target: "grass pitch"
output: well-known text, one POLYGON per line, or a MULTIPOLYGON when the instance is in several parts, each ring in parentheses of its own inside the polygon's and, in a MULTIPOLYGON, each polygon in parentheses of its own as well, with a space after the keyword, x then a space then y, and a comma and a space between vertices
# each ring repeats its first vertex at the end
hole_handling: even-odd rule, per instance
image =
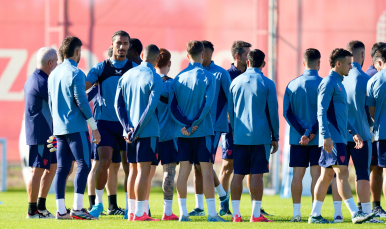
MULTIPOLYGON (((121 216, 102 216, 99 221, 89 221, 73 220, 61 221, 54 219, 47 220, 43 219, 27 220, 26 216, 28 208, 27 199, 27 193, 24 191, 9 191, 0 193, 0 201, 4 203, 0 207, 0 228, 66 228, 150 228, 166 229, 177 228, 249 228, 253 227, 270 228, 350 228, 354 227, 363 228, 386 228, 385 224, 370 224, 352 225, 349 212, 343 202, 342 208, 345 223, 340 224, 318 225, 310 225, 306 222, 311 211, 311 197, 302 197, 302 223, 289 223, 293 213, 291 199, 281 199, 277 196, 264 196, 262 206, 266 211, 274 216, 268 218, 274 220, 274 223, 249 223, 249 219, 251 214, 251 203, 249 195, 243 194, 240 208, 242 216, 245 222, 241 223, 206 223, 207 217, 190 217, 194 221, 182 223, 174 221, 146 222, 131 222, 123 220, 121 216)), ((153 217, 161 220, 163 209, 163 195, 160 189, 156 189, 151 193, 150 200, 150 207, 153 217)), ((322 211, 322 215, 329 220, 333 220, 334 209, 331 196, 327 196, 322 211)), ((49 194, 47 201, 47 209, 54 214, 56 213, 55 194, 49 194)), ((118 193, 118 205, 125 208, 125 194, 121 189, 118 193)), ((66 206, 71 208, 73 201, 73 192, 69 190, 66 194, 66 206)), ((194 195, 190 194, 187 199, 188 211, 192 210, 195 205, 194 195)), ((173 212, 179 217, 179 212, 177 198, 175 193, 173 207, 173 212)), ((88 207, 88 198, 85 194, 84 202, 84 206, 88 207)), ((105 208, 107 208, 107 195, 104 199, 105 208)), ((226 216, 225 219, 231 220, 231 216, 226 216)))

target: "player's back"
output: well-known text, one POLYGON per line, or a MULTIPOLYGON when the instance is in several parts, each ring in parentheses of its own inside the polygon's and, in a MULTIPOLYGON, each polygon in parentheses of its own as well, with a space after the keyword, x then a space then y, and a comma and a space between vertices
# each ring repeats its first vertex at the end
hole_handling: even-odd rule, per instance
MULTIPOLYGON (((168 107, 168 103, 167 101, 163 101, 162 97, 161 97, 160 101, 157 106, 157 116, 159 121, 160 135, 159 141, 161 142, 169 140, 174 138, 175 134, 175 122, 171 117, 168 107)), ((166 97, 167 98, 169 98, 169 93, 171 92, 171 88, 173 80, 174 79, 167 77, 166 75, 162 77, 165 81, 163 83, 163 89, 162 96, 166 97)))
POLYGON ((384 115, 386 112, 386 69, 383 69, 370 78, 367 85, 367 96, 368 96, 366 101, 369 106, 375 107, 374 120, 374 124, 375 140, 386 140, 386 116, 384 115))

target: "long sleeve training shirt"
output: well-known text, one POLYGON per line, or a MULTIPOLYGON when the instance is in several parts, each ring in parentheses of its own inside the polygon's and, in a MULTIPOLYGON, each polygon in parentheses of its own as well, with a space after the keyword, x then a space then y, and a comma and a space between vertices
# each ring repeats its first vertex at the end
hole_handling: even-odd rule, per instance
POLYGON ((318 70, 305 70, 302 75, 291 81, 288 85, 285 92, 283 106, 283 115, 290 126, 290 145, 300 145, 300 140, 303 135, 310 137, 310 133, 315 134, 315 138, 307 145, 319 145, 318 134, 318 130, 319 128, 317 118, 317 109, 318 87, 322 79, 318 74, 318 70))
POLYGON ((353 136, 357 133, 348 120, 348 111, 347 96, 345 88, 342 82, 344 77, 335 72, 336 71, 331 70, 329 75, 323 79, 319 86, 318 91, 318 113, 317 111, 319 126, 319 146, 323 146, 324 139, 331 138, 334 143, 342 143, 347 144, 347 129, 353 136))
POLYGON ((202 64, 198 63, 190 63, 189 66, 176 76, 172 82, 171 93, 169 100, 169 107, 172 117, 176 122, 175 137, 193 138, 214 135, 212 120, 210 111, 215 94, 216 87, 214 75, 203 68, 202 64), (185 126, 191 132, 193 126, 198 126, 197 130, 189 136, 184 136, 180 130, 185 126))
POLYGON ((143 61, 140 65, 127 71, 119 80, 115 98, 115 109, 120 122, 124 128, 125 134, 126 137, 130 127, 134 129, 134 133, 130 136, 132 141, 138 136, 139 138, 152 137, 159 137, 159 125, 155 110, 159 101, 163 88, 162 78, 157 74, 152 64, 143 61))
MULTIPOLYGON (((348 112, 350 114, 348 117, 349 123, 351 123, 363 140, 363 141, 371 140, 370 129, 369 131, 370 124, 372 125, 370 116, 368 108, 366 105, 366 89, 367 83, 370 78, 367 74, 363 72, 360 63, 352 62, 352 68, 349 72, 348 76, 342 82, 345 88, 347 94, 348 112)), ((348 138, 347 141, 353 142, 353 138, 348 138)))
POLYGON ((93 116, 87 98, 85 89, 86 85, 86 76, 81 70, 77 68, 77 63, 70 59, 65 59, 62 64, 61 64, 52 71, 48 80, 49 103, 53 120, 53 131, 54 135, 63 135, 72 133, 88 131, 87 122, 85 121, 93 116))
POLYGON ((175 122, 172 118, 168 108, 168 101, 169 95, 171 92, 171 88, 173 80, 173 79, 166 76, 167 75, 162 75, 163 80, 163 90, 160 101, 159 102, 157 106, 157 115, 159 123, 160 133, 159 142, 162 142, 170 140, 175 138, 175 127, 176 123, 175 122))
POLYGON ((211 112, 212 122, 214 126, 214 131, 216 131, 224 133, 228 132, 227 104, 229 93, 228 94, 231 81, 228 71, 217 65, 212 61, 208 67, 204 67, 204 69, 212 73, 215 77, 216 88, 215 93, 214 99, 211 108, 211 112))
POLYGON ((279 141, 279 127, 278 104, 275 85, 273 81, 264 76, 259 68, 247 68, 246 72, 240 75, 232 81, 230 88, 230 98, 228 102, 228 109, 231 126, 234 131, 234 144, 241 145, 255 145, 270 144, 274 141, 279 141))

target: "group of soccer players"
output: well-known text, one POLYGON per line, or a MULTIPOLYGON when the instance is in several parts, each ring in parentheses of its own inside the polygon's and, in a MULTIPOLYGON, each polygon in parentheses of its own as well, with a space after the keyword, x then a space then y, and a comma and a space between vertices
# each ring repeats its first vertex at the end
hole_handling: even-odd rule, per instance
MULTIPOLYGON (((28 185, 29 206, 27 218, 85 219, 96 220, 104 212, 103 193, 106 186, 109 201, 107 215, 121 215, 129 221, 160 221, 151 217, 149 198, 152 177, 159 162, 163 167, 164 210, 162 220, 191 221, 191 216, 204 216, 204 195, 207 205, 209 222, 227 222, 220 216, 232 215, 232 222, 243 222, 239 208, 244 179, 246 175, 252 202, 251 222, 270 222, 261 206, 263 191, 263 174, 269 172, 269 156, 278 150, 279 130, 278 102, 274 82, 263 75, 262 70, 265 65, 265 54, 244 41, 234 41, 231 51, 234 62, 227 71, 212 61, 214 47, 211 42, 191 40, 187 45, 189 65, 173 79, 167 75, 171 66, 171 52, 152 43, 143 49, 141 42, 124 31, 118 31, 112 36, 107 59, 94 66, 86 75, 77 67, 81 57, 82 41, 76 37, 66 37, 57 53, 55 49, 44 47, 39 50, 37 68, 25 83, 25 117, 27 141, 29 148, 29 164, 32 168, 32 178, 28 185), (66 183, 75 161, 77 165, 73 208, 67 209, 64 202, 66 183), (117 204, 118 171, 121 161, 125 176, 126 209, 120 209, 117 204), (186 204, 188 178, 194 164, 196 207, 189 213, 186 204), (57 212, 54 217, 45 207, 45 199, 55 174, 55 185, 57 212), (212 168, 221 135, 223 164, 219 177, 212 168), (175 173, 179 164, 178 178, 176 184, 180 213, 179 217, 172 213, 175 173), (90 205, 89 210, 83 209, 83 197, 87 183, 90 205), (220 209, 216 210, 215 189, 219 197, 220 209), (93 100, 93 113, 89 104, 93 100), (93 133, 90 137, 88 125, 93 133), (233 215, 229 205, 231 199, 233 215), (230 177, 233 172, 233 178, 230 185, 230 177), (61 64, 57 66, 58 56, 61 64)), ((311 164, 313 205, 309 223, 329 223, 320 213, 327 190, 336 173, 334 204, 343 198, 351 212, 353 223, 380 222, 374 216, 386 216, 379 204, 382 185, 382 168, 386 166, 385 158, 381 156, 386 147, 382 145, 382 94, 382 69, 386 59, 386 46, 379 42, 372 49, 373 65, 380 73, 370 79, 361 69, 364 58, 363 42, 351 41, 347 50, 335 49, 330 56, 331 73, 324 80, 318 76, 321 56, 317 49, 308 49, 304 54, 305 73, 288 84, 284 100, 284 116, 290 125, 291 162, 294 172, 292 188, 294 207, 293 222, 301 222, 300 207, 301 183, 306 167, 311 164), (348 182, 347 163, 351 155, 357 172, 358 209, 354 202, 348 182), (372 147, 370 129, 373 125, 377 145, 372 147), (373 214, 370 207, 370 181, 373 198, 373 214), (370 180, 370 163, 372 172, 370 180)), ((336 210, 336 221, 343 220, 341 212, 336 210)))

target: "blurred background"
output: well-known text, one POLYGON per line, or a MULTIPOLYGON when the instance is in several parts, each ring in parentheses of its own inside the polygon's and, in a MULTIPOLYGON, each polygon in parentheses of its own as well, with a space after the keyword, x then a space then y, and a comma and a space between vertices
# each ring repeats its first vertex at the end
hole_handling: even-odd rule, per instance
MULTIPOLYGON (((79 66, 86 74, 92 66, 105 59, 114 31, 126 30, 131 37, 140 39, 144 47, 152 43, 169 50, 172 55, 172 67, 169 76, 173 77, 188 65, 186 54, 186 43, 191 40, 210 40, 214 45, 214 62, 227 70, 233 61, 230 50, 233 40, 243 40, 252 44, 252 48, 258 48, 266 54, 267 65, 262 72, 275 81, 279 103, 280 125, 280 152, 271 158, 271 173, 266 176, 266 185, 270 192, 277 194, 284 187, 290 176, 286 151, 288 147, 285 141, 286 123, 282 115, 282 106, 283 94, 288 82, 303 73, 302 56, 304 50, 311 47, 319 49, 322 55, 320 75, 324 78, 329 72, 328 56, 334 48, 344 48, 350 40, 360 40, 365 44, 367 57, 363 69, 367 69, 371 63, 369 52, 371 47, 376 41, 386 41, 386 0, 324 0, 320 1, 304 0, 178 0, 143 0, 139 1, 125 0, 0 0, 0 167, 1 189, 24 189, 25 185, 22 176, 22 167, 25 162, 23 151, 25 144, 25 138, 20 138, 24 109, 24 100, 23 89, 25 81, 36 67, 36 51, 43 46, 59 47, 65 36, 77 36, 83 41, 82 58, 79 66)), ((162 177, 162 167, 158 167, 153 186, 160 186, 162 177)), ((221 154, 218 152, 215 166, 217 173, 221 166, 221 154)), ((123 171, 119 180, 123 184, 123 171)))

